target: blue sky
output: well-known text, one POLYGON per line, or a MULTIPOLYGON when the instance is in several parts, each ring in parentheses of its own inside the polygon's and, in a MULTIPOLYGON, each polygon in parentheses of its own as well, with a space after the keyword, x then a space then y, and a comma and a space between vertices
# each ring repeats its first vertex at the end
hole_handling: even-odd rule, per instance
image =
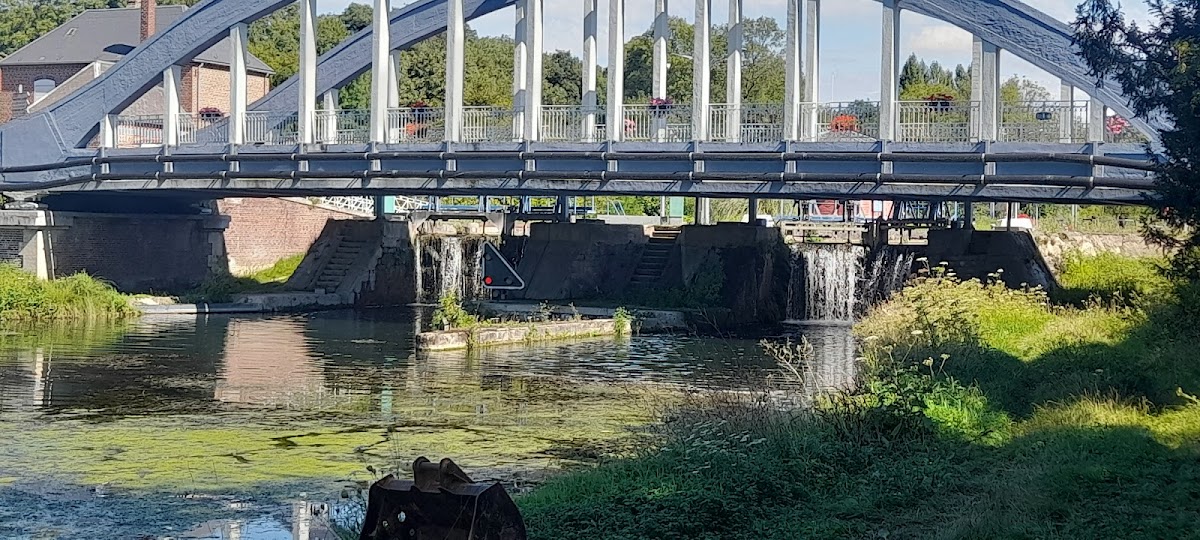
MULTIPOLYGON (((882 22, 882 5, 875 0, 827 0, 822 4, 821 101, 841 101, 857 99, 879 99, 878 75, 881 58, 879 35, 882 22)), ((930 61, 936 60, 945 65, 969 64, 971 55, 971 35, 953 26, 905 11, 901 23, 903 57, 913 52, 930 61)), ((569 50, 578 55, 581 49, 582 31, 582 0, 545 0, 546 34, 546 50, 569 50)), ((1057 100, 1059 82, 1039 69, 1011 55, 1003 54, 1001 61, 1002 76, 1020 75, 1037 81, 1049 89, 1057 100)), ((651 25, 654 0, 626 0, 626 31, 629 36, 640 34, 651 25)), ((484 35, 513 35, 513 9, 506 9, 472 21, 471 26, 484 35)), ((785 0, 743 0, 746 17, 770 16, 782 22, 787 13, 785 0)), ((1070 21, 1080 0, 1026 0, 1028 4, 1060 20, 1070 21)), ((689 0, 672 0, 671 14, 692 20, 695 3, 689 0)), ((728 1, 713 0, 714 22, 719 24, 727 19, 728 1)), ((322 12, 341 11, 352 0, 321 0, 319 5, 322 12)), ((601 0, 600 41, 606 44, 608 1, 601 0)), ((1139 0, 1123 2, 1133 8, 1135 17, 1145 18, 1145 9, 1139 0)), ((393 8, 408 3, 404 0, 393 0, 393 8)), ((605 47, 601 45, 601 63, 606 62, 605 47)))

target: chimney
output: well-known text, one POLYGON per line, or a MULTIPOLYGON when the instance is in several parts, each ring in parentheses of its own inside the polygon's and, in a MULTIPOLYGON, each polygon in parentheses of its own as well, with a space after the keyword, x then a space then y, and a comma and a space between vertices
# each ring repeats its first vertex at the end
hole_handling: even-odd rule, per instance
POLYGON ((157 0, 134 0, 133 6, 140 8, 140 39, 143 43, 156 32, 156 22, 157 0))

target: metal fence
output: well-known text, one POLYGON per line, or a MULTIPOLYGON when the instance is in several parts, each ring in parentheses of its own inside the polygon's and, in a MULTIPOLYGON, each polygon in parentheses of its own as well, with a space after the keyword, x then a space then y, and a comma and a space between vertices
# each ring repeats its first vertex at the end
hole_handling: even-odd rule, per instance
POLYGON ((183 145, 206 144, 225 144, 229 142, 230 118, 224 115, 206 114, 195 114, 186 113, 178 115, 178 144, 183 145))
POLYGON ((289 113, 285 112, 279 113, 275 112, 253 111, 247 113, 245 119, 245 130, 244 135, 246 144, 282 144, 289 145, 298 143, 298 114, 294 112, 289 113))
POLYGON ((815 115, 815 131, 810 138, 816 141, 843 141, 876 140, 879 136, 880 115, 878 102, 854 101, 855 102, 801 103, 801 118, 811 122, 815 115))
POLYGON ((317 111, 314 125, 316 142, 326 144, 353 144, 370 142, 370 110, 345 110, 339 109, 327 111, 317 111))
POLYGON ((116 135, 116 146, 120 148, 133 148, 164 145, 164 115, 124 115, 117 118, 116 135))
POLYGON ((623 112, 624 140, 629 141, 656 142, 686 142, 692 140, 692 109, 690 105, 675 104, 655 106, 647 104, 624 105, 623 112))
POLYGON ((496 107, 470 106, 464 107, 463 114, 462 136, 464 142, 506 142, 515 140, 515 115, 514 110, 496 107))
POLYGON ((602 108, 596 108, 589 110, 585 107, 574 105, 544 105, 542 109, 542 122, 539 136, 540 140, 556 142, 583 142, 600 141, 606 138, 603 128, 605 124, 606 111, 602 108), (590 126, 584 126, 590 111, 594 115, 590 126))
POLYGON ((1034 102, 1001 103, 1001 122, 999 128, 998 140, 1004 142, 1046 142, 1081 143, 1087 141, 1088 102, 1054 101, 1032 101, 1034 102))
POLYGON ((932 101, 897 102, 898 124, 898 140, 908 142, 967 142, 979 138, 980 102, 932 101))
POLYGON ((388 114, 388 130, 387 137, 389 143, 415 143, 442 142, 445 137, 445 112, 444 108, 422 107, 406 108, 389 109, 388 114))
POLYGON ((710 107, 710 141, 717 142, 769 143, 776 143, 783 139, 783 120, 784 106, 780 104, 743 104, 739 105, 723 104, 715 104, 710 107))

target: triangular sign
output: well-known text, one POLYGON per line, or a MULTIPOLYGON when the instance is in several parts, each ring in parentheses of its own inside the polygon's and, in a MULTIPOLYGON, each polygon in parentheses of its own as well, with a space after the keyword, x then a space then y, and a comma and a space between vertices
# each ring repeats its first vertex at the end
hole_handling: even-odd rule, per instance
POLYGON ((517 273, 513 267, 490 241, 485 241, 483 246, 482 263, 484 288, 490 290, 522 290, 526 287, 526 283, 517 273))

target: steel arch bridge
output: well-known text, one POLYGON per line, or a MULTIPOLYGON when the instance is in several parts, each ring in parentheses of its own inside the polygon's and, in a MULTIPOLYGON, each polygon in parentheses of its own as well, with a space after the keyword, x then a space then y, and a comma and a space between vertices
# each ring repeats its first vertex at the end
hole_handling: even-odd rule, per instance
MULTIPOLYGON (((316 0, 301 0, 301 73, 254 104, 233 102, 228 121, 182 137, 176 108, 164 114, 162 144, 152 148, 119 148, 120 112, 157 84, 170 85, 171 70, 232 34, 236 57, 244 54, 245 25, 296 1, 292 0, 205 0, 134 50, 102 76, 44 111, 0 127, 0 190, 17 199, 89 191, 149 192, 211 196, 354 195, 505 195, 652 194, 709 197, 1000 200, 1140 204, 1153 191, 1152 164, 1142 144, 1106 143, 1102 126, 1107 110, 1130 119, 1153 146, 1158 126, 1137 119, 1113 84, 1097 86, 1073 50, 1069 27, 1017 0, 881 0, 885 22, 882 100, 865 114, 822 104, 814 84, 802 89, 800 79, 818 80, 820 0, 787 0, 788 95, 767 124, 751 112, 764 104, 710 104, 707 77, 695 78, 695 103, 665 111, 623 102, 624 0, 609 0, 610 73, 607 106, 597 107, 596 66, 598 6, 596 0, 578 0, 584 20, 585 77, 580 105, 567 111, 541 105, 540 84, 542 0, 421 0, 392 11, 387 0, 375 0, 376 23, 317 59, 314 38, 316 0), (902 8, 950 23, 975 35, 975 89, 970 103, 906 104, 897 100, 899 13, 902 8), (462 106, 462 37, 467 20, 516 6, 519 73, 514 73, 514 110, 477 113, 462 106), (402 110, 388 92, 387 77, 395 77, 389 52, 405 48, 448 31, 447 97, 435 121, 414 121, 412 116, 433 112, 402 110), (1073 100, 1041 104, 1025 112, 1036 117, 1036 136, 1024 137, 1029 125, 1008 126, 998 96, 998 53, 1003 48, 1092 96, 1082 108, 1073 100), (369 69, 374 72, 371 111, 316 110, 317 96, 329 96, 369 69), (960 119, 950 130, 936 122, 905 122, 905 113, 960 119), (369 119, 369 128, 342 134, 348 112, 369 119), (850 114, 867 129, 836 129, 836 119, 850 114), (438 135, 415 137, 405 133, 418 123, 425 130, 436 123, 438 135), (252 118, 266 128, 246 134, 252 118), (471 122, 483 118, 481 137, 471 122), (98 137, 101 148, 87 147, 98 137)), ((654 0, 658 19, 655 73, 665 73, 667 0, 654 0)), ((711 0, 697 2, 697 28, 711 28, 711 0)), ((733 27, 740 27, 741 0, 730 0, 733 27)), ((698 31, 695 51, 709 51, 708 32, 698 31)), ((740 64, 740 39, 733 39, 729 55, 740 64)), ((707 73, 708 54, 699 54, 697 73, 707 73)), ((665 76, 656 76, 655 87, 665 86, 665 76)))

